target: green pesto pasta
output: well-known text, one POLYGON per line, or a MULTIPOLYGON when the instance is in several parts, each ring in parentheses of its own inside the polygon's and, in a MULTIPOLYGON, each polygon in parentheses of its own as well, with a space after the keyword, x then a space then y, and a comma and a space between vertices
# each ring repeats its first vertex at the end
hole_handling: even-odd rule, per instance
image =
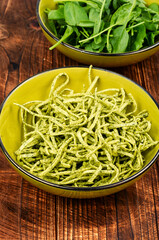
POLYGON ((88 76, 89 88, 79 93, 74 93, 73 90, 66 88, 70 78, 66 73, 62 73, 56 76, 52 83, 48 98, 44 101, 33 101, 20 105, 16 103, 14 104, 20 107, 20 112, 23 125, 23 131, 24 139, 19 149, 15 152, 17 161, 22 168, 34 175, 40 178, 53 183, 61 185, 67 185, 77 187, 93 187, 105 185, 117 182, 127 178, 143 168, 145 161, 143 152, 159 143, 154 141, 149 134, 151 127, 151 123, 147 119, 149 113, 145 110, 136 114, 137 105, 133 97, 130 93, 126 93, 124 89, 107 89, 99 91, 95 87, 99 77, 91 78, 91 65, 88 72, 88 76), (56 88, 56 84, 62 76, 65 78, 64 83, 56 88))

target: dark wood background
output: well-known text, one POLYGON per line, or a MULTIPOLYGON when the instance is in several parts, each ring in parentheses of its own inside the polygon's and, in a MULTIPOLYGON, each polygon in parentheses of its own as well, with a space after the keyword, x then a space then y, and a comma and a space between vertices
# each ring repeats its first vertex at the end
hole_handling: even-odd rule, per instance
MULTIPOLYGON (((117 239, 124 240, 134 239, 143 240, 157 240, 159 235, 159 163, 158 161, 144 177, 135 184, 125 190, 110 196, 88 200, 69 199, 49 194, 32 186, 18 175, 10 166, 0 150, 0 239, 7 240, 27 239, 50 240, 58 239, 62 240, 81 239, 85 240, 90 239, 113 240, 117 239)), ((0 0, 0 104, 10 91, 19 83, 33 75, 43 71, 57 67, 77 65, 80 64, 64 56, 56 50, 50 52, 48 49, 50 45, 43 35, 37 22, 35 10, 36 4, 36 0, 0 0)), ((114 71, 124 75, 137 82, 147 90, 148 90, 158 103, 159 101, 159 52, 149 59, 134 65, 111 69, 114 71)))

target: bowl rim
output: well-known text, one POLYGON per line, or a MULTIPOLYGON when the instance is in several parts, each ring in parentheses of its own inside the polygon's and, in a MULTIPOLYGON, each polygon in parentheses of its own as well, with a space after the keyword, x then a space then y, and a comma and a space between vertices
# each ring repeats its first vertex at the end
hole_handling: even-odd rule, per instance
MULTIPOLYGON (((79 191, 84 192, 84 191, 88 192, 95 191, 99 191, 109 189, 120 186, 129 182, 136 179, 144 173, 154 164, 157 159, 159 155, 159 148, 155 155, 147 165, 138 172, 135 174, 121 181, 106 185, 95 187, 74 187, 66 185, 59 185, 42 179, 35 176, 28 172, 19 165, 9 154, 3 144, 1 137, 0 138, 0 146, 4 154, 11 164, 12 165, 25 175, 30 178, 37 182, 39 182, 50 187, 66 190, 75 191, 79 191)), ((62 67, 44 71, 34 75, 20 83, 14 88, 11 91, 6 97, 2 103, 0 107, 0 115, 6 102, 13 92, 14 92, 22 85, 29 81, 30 81, 40 75, 45 75, 45 73, 53 71, 60 69, 73 68, 88 68, 88 66, 70 66, 66 67, 62 67)), ((93 69, 111 73, 124 78, 127 81, 129 81, 136 85, 147 94, 148 94, 159 110, 159 105, 149 92, 137 83, 130 79, 122 75, 112 71, 103 69, 104 68, 93 67, 93 69)))
MULTIPOLYGON (((59 43, 62 45, 72 50, 82 53, 90 55, 100 56, 109 57, 122 57, 130 55, 138 54, 141 53, 146 52, 159 46, 159 41, 154 44, 148 47, 143 48, 136 51, 121 53, 100 53, 88 51, 83 49, 77 48, 67 43, 63 42, 59 43)), ((57 42, 59 41, 59 38, 58 38, 46 27, 41 18, 39 10, 40 8, 39 9, 40 2, 43 0, 37 0, 36 9, 36 13, 37 19, 39 23, 39 24, 46 33, 57 42)))

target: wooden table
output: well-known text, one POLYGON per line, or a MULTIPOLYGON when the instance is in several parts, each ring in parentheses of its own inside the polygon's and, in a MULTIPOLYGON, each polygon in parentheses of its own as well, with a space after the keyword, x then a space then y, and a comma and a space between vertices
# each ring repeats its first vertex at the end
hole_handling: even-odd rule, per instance
MULTIPOLYGON (((113 195, 96 199, 87 200, 69 199, 52 195, 36 188, 31 185, 23 179, 12 169, 1 151, 0 154, 0 240, 35 239, 41 240, 68 239, 90 239, 113 240, 118 239, 122 240, 137 239, 139 240, 158 239, 159 233, 159 162, 157 162, 147 174, 140 180, 127 189, 113 195)), ((50 45, 43 35, 37 22, 35 10, 36 4, 36 0, 0 0, 0 104, 10 91, 19 83, 33 75, 46 70, 64 66, 78 65, 80 64, 66 57, 56 50, 50 52, 48 49, 50 45)), ((138 83, 151 93, 156 101, 159 102, 159 52, 149 59, 131 66, 111 69, 114 71, 124 75, 138 83)))

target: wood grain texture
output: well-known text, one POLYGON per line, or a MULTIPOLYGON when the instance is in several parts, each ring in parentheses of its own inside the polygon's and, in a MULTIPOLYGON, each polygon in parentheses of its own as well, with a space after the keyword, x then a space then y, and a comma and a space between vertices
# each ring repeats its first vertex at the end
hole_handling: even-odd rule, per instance
MULTIPOLYGON (((41 240, 83 240, 95 240, 99 239, 104 240, 127 240, 131 239, 144 240, 157 240, 159 235, 159 162, 157 161, 153 168, 142 178, 135 184, 123 191, 103 198, 83 200, 77 199, 69 199, 49 194, 32 186, 18 175, 11 167, 0 149, 0 240, 30 240, 34 239, 41 240)), ((62 55, 57 50, 49 51, 48 49, 50 45, 43 35, 37 22, 35 12, 36 0, 1 0, 0 13, 0 104, 10 91, 19 83, 31 76, 38 73, 52 68, 75 65, 82 65, 62 55)), ((149 59, 134 65, 119 68, 111 69, 133 80, 145 88, 154 98, 159 104, 159 52, 149 59)))

